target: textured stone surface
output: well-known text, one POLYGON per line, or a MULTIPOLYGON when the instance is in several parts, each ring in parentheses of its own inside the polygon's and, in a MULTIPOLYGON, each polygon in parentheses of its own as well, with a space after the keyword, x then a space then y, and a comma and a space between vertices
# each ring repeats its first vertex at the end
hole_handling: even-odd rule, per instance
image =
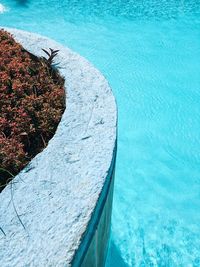
POLYGON ((67 98, 66 102, 67 106, 55 135, 50 141, 46 149, 35 157, 31 162, 3 191, 0 195, 0 267, 51 266, 69 266, 80 243, 82 237, 86 229, 103 188, 112 159, 116 138, 116 104, 110 88, 104 77, 86 60, 70 50, 47 38, 21 31, 8 29, 27 50, 37 55, 44 55, 41 49, 51 48, 60 50, 57 60, 61 73, 66 79, 67 98), (16 209, 25 227, 24 229, 16 214, 16 209))
POLYGON ((110 235, 111 218, 112 204, 113 195, 114 181, 114 174, 113 172, 111 179, 111 183, 109 189, 104 207, 102 211, 101 216, 98 217, 98 224, 93 234, 89 247, 86 252, 84 256, 85 256, 83 262, 81 263, 81 267, 104 267, 107 254, 109 237, 110 235))

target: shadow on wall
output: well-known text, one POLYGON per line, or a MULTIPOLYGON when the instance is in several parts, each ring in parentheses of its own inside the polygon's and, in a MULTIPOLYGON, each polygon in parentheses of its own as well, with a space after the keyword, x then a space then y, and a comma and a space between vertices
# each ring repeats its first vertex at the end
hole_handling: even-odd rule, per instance
POLYGON ((128 267, 128 266, 124 261, 119 250, 112 239, 111 238, 109 249, 107 258, 106 265, 105 267, 109 267, 113 266, 118 267, 128 267))

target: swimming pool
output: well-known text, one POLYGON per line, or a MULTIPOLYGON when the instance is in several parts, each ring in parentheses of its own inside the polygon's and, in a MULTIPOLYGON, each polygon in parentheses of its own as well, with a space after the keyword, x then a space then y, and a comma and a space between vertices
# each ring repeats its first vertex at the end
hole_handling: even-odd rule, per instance
POLYGON ((39 33, 50 37, 70 47, 90 60, 108 78, 118 102, 119 114, 119 125, 118 154, 114 198, 111 243, 106 267, 151 266, 200 266, 200 111, 200 1, 188 0, 148 0, 144 1, 128 0, 104 0, 100 1, 88 0, 81 1, 75 0, 15 0, 0 0, 1 4, 5 7, 0 15, 0 25, 14 27, 39 33))

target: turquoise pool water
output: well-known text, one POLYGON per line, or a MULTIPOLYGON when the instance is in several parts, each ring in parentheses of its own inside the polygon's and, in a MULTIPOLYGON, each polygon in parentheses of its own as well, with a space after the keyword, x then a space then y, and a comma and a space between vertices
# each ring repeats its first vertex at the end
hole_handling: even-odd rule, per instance
POLYGON ((50 37, 72 48, 90 60, 98 68, 102 71, 109 81, 117 99, 119 111, 119 129, 118 152, 114 200, 111 243, 106 267, 153 266, 195 266, 200 267, 200 1, 188 0, 86 0, 82 1, 74 0, 0 0, 8 11, 0 13, 0 25, 14 27, 39 33, 50 37))

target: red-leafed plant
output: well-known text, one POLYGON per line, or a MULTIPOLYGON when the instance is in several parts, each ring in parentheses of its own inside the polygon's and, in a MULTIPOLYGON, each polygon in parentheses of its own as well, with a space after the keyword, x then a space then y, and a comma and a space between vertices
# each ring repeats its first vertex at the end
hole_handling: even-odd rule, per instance
POLYGON ((50 58, 38 58, 27 51, 18 43, 14 39, 8 32, 0 29, 0 192, 11 178, 17 174, 31 159, 45 147, 54 134, 64 109, 64 80, 59 74, 57 70, 51 66, 54 58, 59 51, 50 49, 50 52, 43 50, 50 58))

